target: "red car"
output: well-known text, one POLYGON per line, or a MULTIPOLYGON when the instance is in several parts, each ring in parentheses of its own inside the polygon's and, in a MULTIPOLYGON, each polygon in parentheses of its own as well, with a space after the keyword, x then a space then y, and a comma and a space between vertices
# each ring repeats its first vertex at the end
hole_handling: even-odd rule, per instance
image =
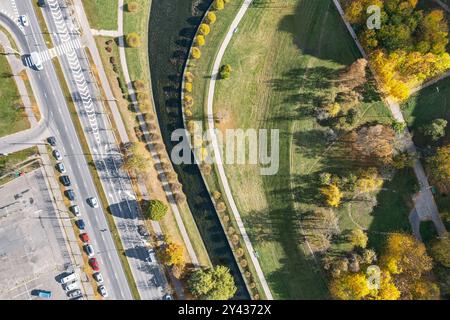
POLYGON ((89 237, 87 233, 84 233, 80 235, 81 240, 85 243, 88 243, 90 241, 89 237))
POLYGON ((98 262, 96 259, 97 258, 91 258, 90 260, 89 258, 89 263, 92 268, 94 271, 98 271, 100 270, 98 262))

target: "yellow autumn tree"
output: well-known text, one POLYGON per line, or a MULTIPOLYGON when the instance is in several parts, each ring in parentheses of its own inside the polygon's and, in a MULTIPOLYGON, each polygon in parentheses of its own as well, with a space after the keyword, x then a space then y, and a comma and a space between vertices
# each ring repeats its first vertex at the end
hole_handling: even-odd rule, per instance
POLYGON ((320 193, 324 196, 325 200, 328 205, 333 207, 337 207, 340 205, 343 195, 342 193, 336 185, 327 185, 320 188, 320 193))
POLYGON ((160 259, 163 264, 170 266, 177 265, 179 266, 184 264, 183 247, 173 242, 169 242, 164 246, 161 247, 158 252, 159 256, 160 259))
POLYGON ((360 193, 368 193, 376 191, 382 186, 383 182, 383 181, 378 172, 376 168, 369 168, 361 173, 359 176, 355 186, 356 191, 360 193))
POLYGON ((351 231, 347 237, 348 241, 355 247, 365 248, 367 246, 368 238, 368 237, 365 232, 361 229, 355 229, 351 231))
POLYGON ((330 291, 333 297, 333 298, 341 300, 361 300, 366 297, 370 294, 370 290, 368 286, 368 282, 365 274, 361 273, 349 273, 351 274, 346 274, 341 277, 335 278, 331 281, 330 286, 330 291))
POLYGON ((381 274, 380 284, 380 288, 374 292, 373 297, 376 300, 397 300, 401 297, 401 293, 395 285, 393 281, 393 279, 391 275, 388 271, 383 271, 381 274))

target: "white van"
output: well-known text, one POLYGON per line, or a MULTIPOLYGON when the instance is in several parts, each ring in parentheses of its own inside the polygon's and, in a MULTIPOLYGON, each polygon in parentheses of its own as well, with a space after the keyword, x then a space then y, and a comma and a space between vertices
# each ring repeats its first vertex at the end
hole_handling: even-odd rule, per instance
POLYGON ((65 284, 75 280, 77 279, 77 274, 75 273, 73 273, 61 279, 61 284, 65 284))
POLYGON ((31 62, 34 67, 36 67, 37 70, 42 70, 43 68, 41 57, 38 52, 35 51, 30 54, 31 62))

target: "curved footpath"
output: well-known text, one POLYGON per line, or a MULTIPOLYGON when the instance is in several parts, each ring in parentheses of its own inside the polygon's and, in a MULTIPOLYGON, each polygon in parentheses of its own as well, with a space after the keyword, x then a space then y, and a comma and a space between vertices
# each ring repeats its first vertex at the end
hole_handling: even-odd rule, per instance
POLYGON ((208 93, 207 106, 208 127, 216 159, 216 164, 219 172, 219 176, 222 184, 235 219, 244 240, 245 244, 255 268, 265 294, 268 300, 273 300, 273 297, 257 258, 254 253, 255 251, 252 245, 245 228, 238 209, 235 203, 224 169, 217 137, 215 133, 213 110, 213 106, 215 86, 221 62, 225 52, 230 42, 234 32, 251 4, 253 0, 245 0, 243 4, 232 23, 214 61, 208 93))

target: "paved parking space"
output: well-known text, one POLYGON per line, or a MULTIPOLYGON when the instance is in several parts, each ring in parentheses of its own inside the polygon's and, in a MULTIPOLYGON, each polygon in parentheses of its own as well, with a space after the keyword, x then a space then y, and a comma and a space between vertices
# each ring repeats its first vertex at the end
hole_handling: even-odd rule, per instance
POLYGON ((64 291, 58 281, 66 269, 71 266, 71 260, 66 245, 64 232, 60 226, 59 219, 54 208, 51 196, 44 179, 42 170, 38 169, 5 185, 0 187, 0 299, 38 299, 34 292, 39 289, 52 291, 53 299, 67 299, 64 291))

